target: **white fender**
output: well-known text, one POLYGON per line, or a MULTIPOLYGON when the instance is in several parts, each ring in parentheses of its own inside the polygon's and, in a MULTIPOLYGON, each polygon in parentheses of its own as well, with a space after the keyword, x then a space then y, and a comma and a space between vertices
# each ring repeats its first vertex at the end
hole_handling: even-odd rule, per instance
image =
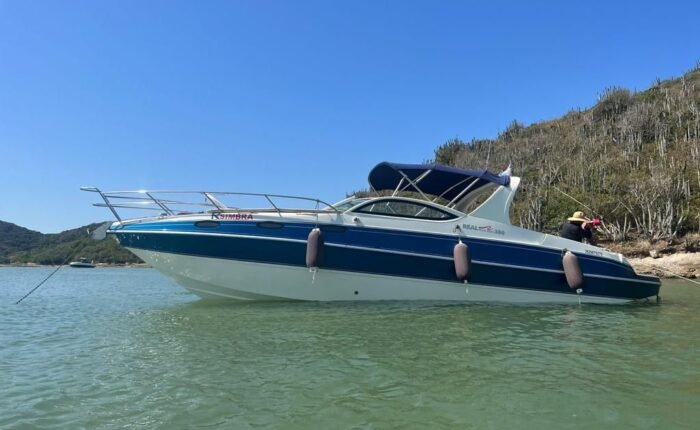
POLYGON ((310 231, 307 241, 306 258, 306 266, 309 268, 316 267, 320 267, 321 254, 322 246, 323 246, 321 229, 315 228, 310 231))
POLYGON ((572 289, 580 289, 583 285, 583 275, 576 255, 570 251, 566 251, 562 259, 562 263, 568 286, 572 289))
POLYGON ((468 246, 460 241, 458 244, 456 244, 453 250, 453 257, 455 269, 456 276, 460 281, 469 280, 471 273, 471 260, 469 251, 468 246))

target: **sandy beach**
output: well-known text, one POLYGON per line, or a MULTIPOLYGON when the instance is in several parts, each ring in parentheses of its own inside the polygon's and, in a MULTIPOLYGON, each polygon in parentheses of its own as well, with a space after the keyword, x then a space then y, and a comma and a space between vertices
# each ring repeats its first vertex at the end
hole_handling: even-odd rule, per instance
POLYGON ((650 257, 644 257, 628 258, 637 273, 649 274, 653 274, 663 278, 675 278, 674 273, 687 278, 696 278, 700 272, 700 253, 675 253, 677 254, 664 255, 657 258, 650 257))

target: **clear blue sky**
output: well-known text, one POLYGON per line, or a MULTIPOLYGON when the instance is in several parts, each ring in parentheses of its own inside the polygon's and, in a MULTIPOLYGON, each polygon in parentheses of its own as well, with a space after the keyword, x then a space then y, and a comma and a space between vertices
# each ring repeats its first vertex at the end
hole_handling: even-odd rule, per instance
POLYGON ((112 218, 108 210, 90 207, 96 196, 77 190, 82 184, 111 189, 172 188, 288 193, 337 200, 346 192, 366 186, 367 173, 378 161, 420 162, 431 158, 436 147, 451 138, 493 137, 514 119, 527 123, 558 117, 572 108, 591 106, 603 88, 614 85, 642 90, 656 79, 677 76, 700 61, 700 2, 590 1, 513 2, 419 1, 48 1, 0 0, 0 219, 49 233, 112 218))

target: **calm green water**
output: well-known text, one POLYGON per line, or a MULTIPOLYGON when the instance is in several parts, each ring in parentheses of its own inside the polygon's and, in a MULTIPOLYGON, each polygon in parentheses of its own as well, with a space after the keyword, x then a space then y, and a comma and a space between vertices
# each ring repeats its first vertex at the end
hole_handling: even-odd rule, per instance
POLYGON ((330 428, 619 429, 700 428, 700 286, 670 282, 663 287, 663 305, 607 306, 530 306, 444 305, 407 303, 351 304, 292 303, 244 304, 204 303, 150 269, 63 269, 19 306, 13 303, 53 269, 47 268, 0 268, 0 428, 165 428, 330 428))

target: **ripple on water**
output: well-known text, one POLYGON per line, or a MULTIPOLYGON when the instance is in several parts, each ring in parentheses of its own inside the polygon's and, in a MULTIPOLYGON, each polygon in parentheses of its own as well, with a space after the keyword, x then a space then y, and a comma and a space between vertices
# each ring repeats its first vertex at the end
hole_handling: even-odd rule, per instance
POLYGON ((105 269, 90 271, 62 271, 20 306, 11 304, 50 269, 0 269, 0 382, 4 388, 0 401, 0 428, 310 428, 562 428, 692 428, 699 419, 700 396, 698 290, 677 283, 665 287, 666 303, 660 306, 530 306, 448 305, 405 303, 328 304, 318 303, 272 303, 228 304, 200 302, 151 270, 105 269))

